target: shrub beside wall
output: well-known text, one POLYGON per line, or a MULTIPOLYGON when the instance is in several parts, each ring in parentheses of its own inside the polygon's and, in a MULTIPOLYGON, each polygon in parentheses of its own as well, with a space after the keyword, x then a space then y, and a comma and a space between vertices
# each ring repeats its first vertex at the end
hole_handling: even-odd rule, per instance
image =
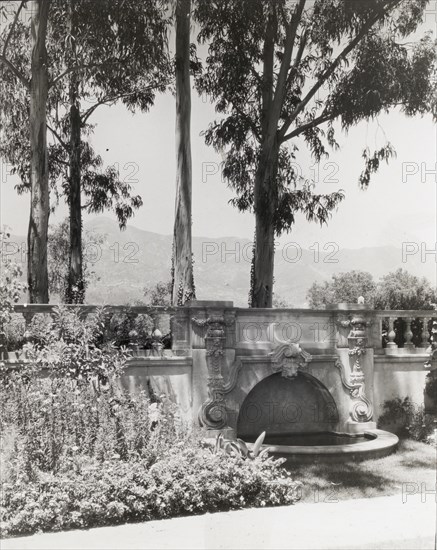
POLYGON ((173 448, 151 466, 145 459, 132 462, 116 460, 90 465, 81 472, 70 471, 57 476, 48 475, 31 482, 22 479, 18 484, 4 483, 2 489, 1 516, 3 536, 30 534, 39 531, 50 531, 118 524, 133 521, 139 521, 252 507, 290 504, 296 501, 298 493, 298 483, 291 482, 272 460, 251 461, 223 454, 212 455, 209 451, 194 447, 189 449, 173 448))
POLYGON ((110 373, 104 384, 98 384, 98 378, 92 375, 65 377, 52 372, 50 377, 42 378, 30 369, 17 371, 2 370, 0 384, 1 482, 0 520, 2 527, 2 536, 25 535, 37 532, 99 526, 256 506, 286 505, 297 501, 299 484, 291 480, 289 474, 279 467, 282 462, 262 457, 252 461, 210 449, 202 441, 201 434, 188 430, 170 403, 162 401, 152 403, 144 393, 133 395, 121 390, 110 373))
POLYGON ((383 407, 383 411, 378 420, 378 428, 394 432, 400 437, 414 439, 414 440, 430 444, 434 444, 435 415, 426 413, 423 406, 418 407, 408 396, 403 399, 397 398, 385 401, 383 407))

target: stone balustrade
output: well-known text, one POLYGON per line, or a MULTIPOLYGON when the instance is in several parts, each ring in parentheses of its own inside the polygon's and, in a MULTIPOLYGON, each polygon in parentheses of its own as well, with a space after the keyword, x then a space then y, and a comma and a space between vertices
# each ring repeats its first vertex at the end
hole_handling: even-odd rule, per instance
POLYGON ((423 353, 429 348, 433 325, 437 318, 436 312, 433 310, 389 310, 385 311, 375 311, 375 317, 381 329, 382 339, 382 346, 387 354, 393 355, 400 354, 410 354, 423 353))
MULTIPOLYGON (((124 316, 129 320, 130 324, 139 316, 145 316, 149 318, 150 332, 150 339, 155 343, 155 349, 159 349, 162 347, 160 341, 162 337, 171 332, 170 324, 175 312, 173 307, 147 306, 134 306, 113 305, 104 307, 107 327, 115 315, 124 316)), ((31 331, 32 323, 37 316, 42 316, 42 320, 47 317, 53 317, 57 305, 53 304, 16 304, 12 316, 12 322, 16 321, 21 317, 23 322, 21 331, 16 331, 15 339, 21 335, 23 343, 31 340, 31 331)), ((11 348, 11 344, 8 345, 7 337, 8 333, 7 327, 4 327, 5 335, 0 334, 0 359, 8 361, 8 353, 18 352, 22 346, 11 348)), ((62 305, 62 307, 79 313, 80 317, 85 317, 103 308, 103 306, 93 305, 62 305)), ((131 344, 133 355, 137 355, 138 342, 137 344, 134 338, 131 342, 127 341, 125 345, 131 344)), ((24 360, 20 356, 19 361, 24 360)))
MULTIPOLYGON (((332 308, 320 310, 306 309, 266 309, 234 308, 232 302, 218 302, 196 301, 189 306, 181 307, 137 306, 110 305, 104 307, 109 317, 118 314, 125 314, 131 321, 140 315, 149 316, 153 321, 154 328, 165 334, 171 330, 172 338, 172 349, 175 355, 191 355, 191 349, 200 349, 204 347, 205 329, 192 323, 192 318, 198 316, 206 318, 208 312, 217 309, 224 312, 228 320, 233 320, 226 325, 225 336, 227 349, 235 347, 241 351, 245 349, 269 349, 273 343, 294 343, 304 341, 313 349, 323 350, 348 348, 348 338, 353 327, 354 320, 361 318, 366 329, 369 347, 373 348, 376 354, 399 355, 424 353, 429 346, 433 323, 437 318, 434 310, 371 310, 352 305, 347 309, 332 308)), ((24 319, 24 337, 27 333, 34 317, 39 314, 52 315, 56 306, 51 304, 20 304, 15 306, 14 315, 21 315, 24 319)), ((101 306, 91 305, 67 305, 62 307, 78 310, 84 316, 94 312, 101 306)), ((0 338, 0 353, 6 349, 4 338, 0 338)))
MULTIPOLYGON (((433 328, 437 338, 437 314, 433 311, 375 311, 356 304, 319 310, 305 309, 265 309, 235 308, 232 302, 195 301, 183 307, 105 306, 106 318, 117 328, 119 315, 132 321, 144 315, 151 320, 148 336, 149 350, 140 349, 141 343, 130 342, 132 355, 122 382, 130 388, 145 386, 150 378, 154 379, 159 392, 167 392, 169 387, 187 418, 199 418, 201 423, 212 430, 227 425, 235 428, 244 395, 260 380, 276 372, 291 376, 301 370, 330 390, 337 405, 342 423, 358 423, 360 429, 377 420, 385 400, 408 395, 416 404, 422 401, 426 374, 436 368, 437 353, 430 359, 430 340, 433 328), (162 350, 161 337, 171 332, 171 349, 162 350), (300 356, 312 358, 307 368, 297 360, 300 356)), ((22 316, 24 341, 31 339, 28 332, 36 315, 53 316, 55 305, 21 305, 15 307, 14 316, 22 316)), ((24 355, 18 355, 11 361, 11 349, 0 343, 1 360, 17 365, 25 361, 24 355)), ((86 305, 65 305, 85 316, 93 313, 102 306, 86 305)))

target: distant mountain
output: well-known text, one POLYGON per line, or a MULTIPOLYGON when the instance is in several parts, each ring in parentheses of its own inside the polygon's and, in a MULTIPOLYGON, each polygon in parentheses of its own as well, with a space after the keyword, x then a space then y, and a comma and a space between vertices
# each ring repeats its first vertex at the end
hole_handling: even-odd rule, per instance
MULTIPOLYGON (((102 303, 121 304, 143 299, 143 288, 170 278, 172 237, 141 230, 133 226, 127 226, 126 230, 120 231, 116 222, 104 217, 98 217, 87 223, 85 229, 105 236, 104 245, 91 245, 84 252, 92 264, 99 281, 88 288, 87 303, 102 303)), ((370 272, 376 279, 400 267, 418 276, 426 276, 435 286, 436 282, 436 258, 429 254, 422 263, 419 253, 408 257, 406 262, 402 263, 402 250, 394 246, 386 246, 355 249, 336 249, 335 244, 320 250, 313 246, 311 250, 299 249, 291 242, 275 254, 275 293, 294 307, 304 306, 307 291, 314 281, 329 280, 333 274, 356 269, 370 272)), ((195 280, 198 299, 231 300, 238 306, 247 306, 252 244, 250 240, 231 237, 210 238, 193 237, 195 280)), ((12 237, 10 241, 21 244, 26 242, 25 237, 12 237)), ((20 252, 16 253, 15 258, 20 260, 20 252)))

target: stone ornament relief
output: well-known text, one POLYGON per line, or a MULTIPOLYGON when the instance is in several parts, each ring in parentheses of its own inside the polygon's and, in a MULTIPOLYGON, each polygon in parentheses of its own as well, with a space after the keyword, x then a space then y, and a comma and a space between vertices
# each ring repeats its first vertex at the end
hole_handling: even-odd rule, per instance
POLYGON ((286 378, 293 378, 297 376, 299 370, 304 369, 312 359, 311 355, 305 351, 296 343, 292 343, 290 344, 284 344, 277 347, 273 352, 269 353, 272 362, 271 364, 273 372, 281 372, 282 376, 286 378))

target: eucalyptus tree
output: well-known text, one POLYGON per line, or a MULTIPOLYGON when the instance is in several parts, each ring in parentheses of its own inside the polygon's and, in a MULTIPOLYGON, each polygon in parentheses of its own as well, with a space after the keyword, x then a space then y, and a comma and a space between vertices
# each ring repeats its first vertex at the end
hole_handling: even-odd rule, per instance
POLYGON ((166 4, 160 0, 139 3, 134 0, 107 0, 97 3, 90 0, 71 0, 66 4, 59 4, 53 15, 53 45, 62 61, 64 72, 69 72, 68 86, 58 86, 54 98, 57 107, 51 112, 50 127, 60 146, 55 157, 58 162, 68 164, 68 175, 65 179, 64 193, 68 200, 70 212, 70 245, 67 301, 82 301, 84 296, 82 256, 82 209, 86 208, 90 212, 99 212, 106 208, 113 208, 117 216, 120 228, 124 228, 127 221, 142 204, 141 197, 132 195, 130 183, 121 177, 113 166, 101 171, 101 159, 93 150, 85 138, 91 127, 89 119, 100 105, 111 105, 120 100, 131 111, 139 110, 146 111, 153 105, 156 93, 164 91, 169 81, 170 69, 166 40, 167 25, 166 4), (59 117, 59 107, 64 110, 64 117, 59 117), (71 66, 79 69, 70 72, 71 66), (82 205, 82 195, 87 198, 82 205))
MULTIPOLYGON (((63 221, 53 225, 49 224, 48 253, 49 291, 51 296, 55 295, 63 302, 68 293, 69 265, 65 261, 69 254, 70 248, 70 219, 66 217, 63 221)), ((83 250, 95 250, 105 245, 106 235, 92 230, 85 229, 83 233, 83 250)), ((91 256, 85 253, 83 264, 83 278, 85 289, 91 284, 100 280, 93 268, 93 264, 91 256)))
MULTIPOLYGON (((31 302, 48 302, 47 239, 49 212, 48 167, 46 124, 48 91, 50 86, 49 79, 47 50, 46 45, 50 0, 36 0, 28 3, 22 2, 18 3, 14 14, 11 1, 0 6, 0 18, 10 23, 5 24, 0 36, 1 89, 0 115, 2 120, 1 138, 8 140, 7 124, 3 124, 3 119, 12 116, 12 125, 23 125, 18 129, 19 137, 11 140, 16 142, 25 133, 29 147, 27 161, 30 184, 30 212, 27 245, 28 245, 28 288, 31 302), (19 115, 14 118, 17 109, 14 103, 17 99, 25 99, 28 105, 28 116, 19 115), (23 42, 17 43, 17 29, 23 29, 23 42), (30 5, 30 11, 22 9, 30 5)), ((20 158, 21 145, 18 150, 10 155, 0 152, 8 160, 20 158)))
POLYGON ((176 0, 175 19, 175 84, 176 106, 176 189, 172 265, 172 305, 181 305, 195 297, 192 251, 192 171, 191 144, 191 90, 190 67, 190 42, 191 0, 176 0))
MULTIPOLYGON (((428 34, 412 42, 405 39, 417 30, 424 17, 427 0, 205 0, 198 3, 195 16, 200 25, 199 40, 210 44, 203 73, 196 80, 198 90, 212 97, 221 118, 211 124, 205 134, 207 143, 227 153, 222 173, 236 192, 233 204, 240 209, 254 211, 256 228, 251 281, 250 305, 254 307, 271 307, 273 294, 274 236, 292 228, 297 213, 302 212, 307 218, 324 224, 345 195, 341 190, 328 194, 315 193, 314 182, 300 177, 294 163, 299 145, 303 142, 317 162, 337 146, 334 123, 338 122, 343 130, 397 107, 408 116, 436 113, 435 44, 428 34)), ((358 179, 364 189, 382 160, 387 160, 395 153, 392 145, 388 142, 376 152, 364 151, 364 168, 358 179)))
MULTIPOLYGON (((55 140, 48 150, 49 175, 52 188, 58 195, 64 195, 68 203, 70 214, 70 239, 67 301, 81 302, 84 296, 82 246, 82 209, 97 213, 110 207, 115 210, 121 229, 142 203, 141 197, 132 195, 130 183, 121 178, 115 165, 104 169, 102 158, 93 150, 86 137, 94 130, 89 119, 99 106, 123 102, 129 110, 148 110, 153 103, 156 93, 165 89, 170 68, 166 48, 167 21, 165 12, 166 4, 160 0, 139 3, 134 0, 69 0, 51 3, 46 35, 47 63, 50 75, 46 120, 47 126, 55 140)), ((16 119, 25 120, 31 98, 25 95, 18 97, 13 80, 13 73, 9 71, 9 86, 1 86, 1 96, 11 99, 4 111, 9 131, 3 135, 0 144, 2 155, 11 162, 22 181, 19 192, 32 187, 27 160, 28 139, 23 128, 16 125, 16 119)), ((15 43, 15 62, 18 67, 25 65, 28 29, 18 18, 11 24, 10 34, 15 43)), ((47 301, 49 294, 45 292, 43 301, 47 301)), ((34 272, 29 264, 29 277, 34 272)), ((48 222, 48 203, 46 209, 48 222)))

